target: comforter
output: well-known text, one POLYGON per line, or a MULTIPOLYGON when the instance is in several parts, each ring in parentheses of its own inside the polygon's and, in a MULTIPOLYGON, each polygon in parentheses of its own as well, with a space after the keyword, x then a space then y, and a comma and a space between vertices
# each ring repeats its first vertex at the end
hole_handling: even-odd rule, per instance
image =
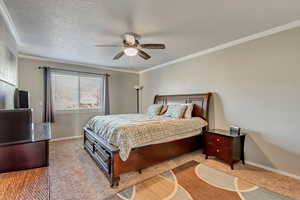
POLYGON ((123 114, 121 115, 116 115, 98 116, 94 117, 87 123, 86 127, 92 130, 96 134, 104 139, 111 144, 117 146, 120 150, 120 158, 124 161, 128 159, 131 149, 137 147, 151 144, 155 144, 167 142, 189 137, 196 135, 201 133, 203 127, 207 126, 207 122, 199 117, 195 117, 190 119, 178 119, 162 116, 152 116, 141 114, 123 114))

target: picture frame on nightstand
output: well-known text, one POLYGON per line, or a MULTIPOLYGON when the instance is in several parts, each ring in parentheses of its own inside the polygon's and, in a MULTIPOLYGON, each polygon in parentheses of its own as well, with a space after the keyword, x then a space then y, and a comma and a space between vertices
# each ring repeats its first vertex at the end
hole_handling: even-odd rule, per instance
POLYGON ((230 135, 235 136, 239 136, 240 134, 241 128, 236 126, 231 125, 229 131, 230 135))

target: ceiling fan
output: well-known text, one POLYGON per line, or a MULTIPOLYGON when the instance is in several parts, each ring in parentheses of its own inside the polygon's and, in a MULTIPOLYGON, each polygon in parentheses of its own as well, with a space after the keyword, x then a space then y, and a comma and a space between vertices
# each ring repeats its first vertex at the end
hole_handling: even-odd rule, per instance
POLYGON ((140 40, 141 36, 135 33, 126 33, 120 36, 123 40, 123 44, 121 45, 94 45, 97 47, 123 47, 123 50, 114 56, 113 59, 114 60, 120 59, 124 54, 128 56, 135 56, 137 55, 146 60, 150 59, 152 57, 149 55, 144 51, 141 49, 165 49, 165 44, 140 44, 139 42, 139 38, 140 40))

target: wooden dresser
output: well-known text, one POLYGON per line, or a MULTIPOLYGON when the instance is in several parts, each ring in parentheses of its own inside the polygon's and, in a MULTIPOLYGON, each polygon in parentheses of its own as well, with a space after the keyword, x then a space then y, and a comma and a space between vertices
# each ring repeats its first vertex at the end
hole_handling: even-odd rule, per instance
POLYGON ((49 162, 49 141, 51 138, 51 129, 49 123, 31 123, 29 131, 25 137, 21 139, 13 141, 14 140, 10 140, 6 142, 2 141, 0 144, 0 172, 4 172, 42 167, 48 166, 49 162))
POLYGON ((233 168, 233 164, 241 160, 243 164, 245 164, 244 159, 244 150, 245 134, 242 134, 238 136, 234 136, 229 134, 229 131, 221 130, 217 129, 213 129, 208 131, 207 130, 204 134, 205 142, 204 148, 205 146, 204 152, 207 160, 208 156, 214 156, 224 161, 230 165, 232 170, 233 168))

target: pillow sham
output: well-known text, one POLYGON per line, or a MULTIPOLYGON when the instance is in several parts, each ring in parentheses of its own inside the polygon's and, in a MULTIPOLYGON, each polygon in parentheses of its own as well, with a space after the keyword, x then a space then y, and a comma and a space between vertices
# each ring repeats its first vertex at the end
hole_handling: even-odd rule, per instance
POLYGON ((154 105, 150 105, 147 110, 147 114, 152 116, 157 115, 159 115, 162 107, 164 105, 160 104, 152 104, 154 105))
POLYGON ((189 103, 187 104, 183 104, 181 105, 186 105, 187 107, 184 114, 183 118, 187 118, 188 119, 192 118, 192 113, 194 105, 193 103, 189 103))
POLYGON ((168 105, 168 108, 165 114, 163 115, 165 116, 175 118, 177 119, 182 118, 185 111, 187 107, 186 105, 180 104, 170 104, 172 105, 168 105))

